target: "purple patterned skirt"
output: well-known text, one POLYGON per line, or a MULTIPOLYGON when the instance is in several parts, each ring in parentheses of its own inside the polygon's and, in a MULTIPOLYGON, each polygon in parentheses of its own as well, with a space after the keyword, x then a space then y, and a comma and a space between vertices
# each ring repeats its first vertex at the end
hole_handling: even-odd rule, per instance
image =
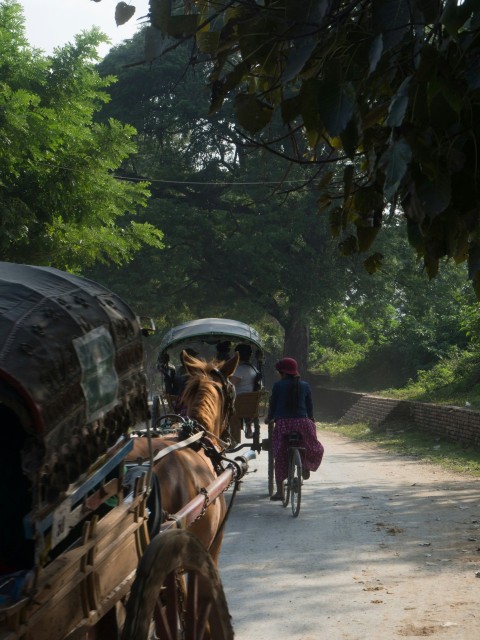
POLYGON ((273 452, 275 463, 275 480, 279 484, 288 477, 288 460, 287 456, 288 446, 288 435, 290 432, 297 431, 301 434, 301 442, 299 446, 304 447, 302 454, 302 466, 309 471, 316 471, 320 465, 324 452, 324 448, 317 437, 316 427, 314 422, 308 418, 280 418, 275 423, 275 427, 273 431, 273 452))

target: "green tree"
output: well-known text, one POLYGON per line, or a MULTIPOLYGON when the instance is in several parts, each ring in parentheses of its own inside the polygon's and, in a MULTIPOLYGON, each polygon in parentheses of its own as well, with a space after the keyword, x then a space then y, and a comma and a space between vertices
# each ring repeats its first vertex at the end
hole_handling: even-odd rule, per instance
MULTIPOLYGON (((144 59, 150 60, 171 46, 167 38, 185 39, 195 37, 197 52, 192 58, 210 59, 211 114, 220 109, 227 98, 234 99, 236 121, 253 143, 284 157, 287 161, 320 167, 335 161, 345 166, 343 190, 330 193, 336 205, 332 213, 328 196, 323 199, 319 209, 332 216, 332 230, 340 235, 343 254, 369 250, 382 224, 387 203, 401 208, 406 216, 408 239, 422 258, 429 278, 436 276, 441 258, 446 256, 458 261, 468 260, 469 275, 480 295, 479 183, 480 85, 480 5, 477 0, 372 0, 363 2, 346 0, 228 0, 222 1, 150 0, 150 21, 164 42, 161 46, 151 35, 147 39, 144 59), (284 127, 280 150, 277 126, 280 119, 284 127)), ((365 262, 369 270, 379 269, 382 257, 375 251, 365 262)))
POLYGON ((315 193, 310 189, 302 192, 290 187, 309 182, 309 174, 299 166, 286 176, 279 161, 258 151, 251 153, 243 146, 245 139, 233 130, 230 122, 220 114, 207 119, 205 113, 208 97, 204 90, 205 72, 188 69, 188 51, 178 49, 148 67, 127 66, 139 55, 140 36, 111 51, 100 67, 102 73, 118 75, 118 81, 113 88, 112 102, 103 109, 104 118, 113 115, 134 124, 138 131, 139 154, 123 166, 124 176, 149 180, 152 197, 146 216, 149 221, 160 226, 165 234, 165 249, 160 253, 146 249, 132 264, 122 286, 123 274, 109 274, 116 289, 123 286, 138 299, 138 309, 155 304, 157 317, 169 317, 169 324, 185 319, 185 315, 233 315, 248 322, 258 321, 267 314, 285 334, 284 350, 295 354, 306 368, 309 340, 309 315, 312 309, 327 308, 330 300, 343 296, 343 283, 348 276, 345 261, 339 266, 338 255, 328 229, 328 221, 316 212, 315 193))
POLYGON ((376 389, 404 385, 408 379, 415 378, 419 369, 431 369, 440 358, 448 357, 452 347, 464 350, 469 344, 462 325, 463 312, 474 302, 474 292, 468 284, 465 265, 445 264, 434 282, 425 279, 421 263, 412 256, 405 235, 396 227, 407 224, 397 216, 386 223, 379 248, 386 255, 381 270, 373 277, 359 269, 356 273, 356 281, 345 300, 334 308, 326 323, 316 323, 312 343, 313 355, 312 360, 319 369, 332 374, 339 380, 339 374, 351 384, 355 379, 362 389, 376 389))
POLYGON ((161 248, 161 232, 151 224, 135 222, 134 216, 139 208, 146 205, 148 194, 146 185, 117 179, 115 172, 124 160, 136 150, 133 140, 134 129, 113 119, 100 123, 94 121, 94 116, 109 98, 106 90, 114 80, 110 77, 102 78, 94 67, 98 59, 96 48, 106 37, 97 30, 77 36, 74 43, 57 49, 52 56, 45 57, 38 51, 29 47, 24 30, 24 20, 21 5, 13 0, 4 0, 0 5, 0 39, 2 46, 0 57, 0 259, 54 265, 61 268, 77 270, 96 261, 119 263, 128 260, 146 243, 161 248))

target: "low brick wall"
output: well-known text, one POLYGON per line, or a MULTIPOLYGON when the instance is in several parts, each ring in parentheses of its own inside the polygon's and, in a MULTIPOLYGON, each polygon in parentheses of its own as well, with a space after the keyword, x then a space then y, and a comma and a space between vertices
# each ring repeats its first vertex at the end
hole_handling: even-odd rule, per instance
POLYGON ((399 420, 411 423, 422 430, 428 431, 438 436, 470 445, 480 447, 480 412, 446 405, 439 405, 392 399, 365 394, 313 386, 314 401, 316 417, 320 420, 333 420, 343 423, 367 422, 373 426, 382 426, 392 421, 399 420))

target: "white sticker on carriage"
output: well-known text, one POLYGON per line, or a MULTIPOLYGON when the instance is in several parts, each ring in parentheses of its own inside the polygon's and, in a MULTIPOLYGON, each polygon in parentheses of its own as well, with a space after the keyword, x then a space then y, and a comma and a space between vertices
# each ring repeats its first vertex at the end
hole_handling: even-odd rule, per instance
POLYGON ((119 383, 114 361, 115 349, 111 335, 105 327, 98 327, 83 336, 73 340, 73 344, 80 362, 82 373, 81 385, 86 399, 87 407, 87 420, 94 420, 114 407, 118 402, 118 389, 119 383))

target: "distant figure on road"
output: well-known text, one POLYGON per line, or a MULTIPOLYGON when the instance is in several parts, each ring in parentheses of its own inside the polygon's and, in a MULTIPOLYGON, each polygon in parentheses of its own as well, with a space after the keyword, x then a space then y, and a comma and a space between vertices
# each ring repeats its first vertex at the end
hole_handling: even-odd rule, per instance
POLYGON ((267 425, 272 420, 276 423, 273 432, 273 454, 275 462, 275 477, 277 490, 270 500, 282 500, 282 484, 288 473, 288 435, 295 430, 301 434, 302 445, 305 449, 302 460, 304 479, 308 479, 311 471, 316 471, 320 465, 324 452, 323 446, 318 439, 313 414, 313 404, 310 386, 307 382, 300 379, 296 360, 289 357, 284 357, 276 363, 275 367, 281 378, 273 384, 266 421, 267 425))

